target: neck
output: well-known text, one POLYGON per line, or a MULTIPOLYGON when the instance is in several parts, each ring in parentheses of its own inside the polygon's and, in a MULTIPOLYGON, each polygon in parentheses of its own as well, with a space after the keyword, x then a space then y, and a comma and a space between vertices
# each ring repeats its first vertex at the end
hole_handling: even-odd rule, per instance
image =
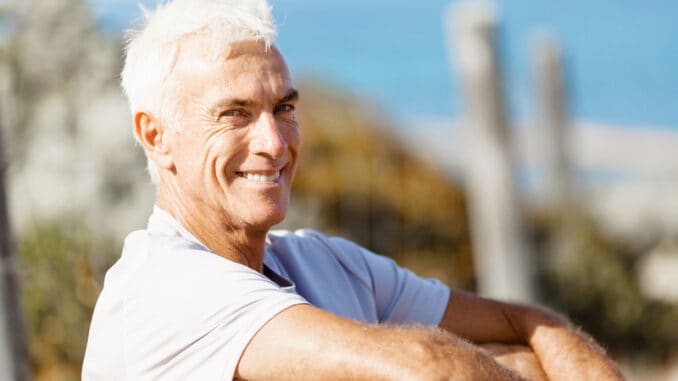
POLYGON ((269 229, 256 229, 236 226, 232 218, 207 211, 202 208, 190 207, 165 197, 158 191, 157 205, 175 218, 181 225, 210 250, 222 257, 249 267, 259 272, 263 272, 263 260, 266 235, 269 229))

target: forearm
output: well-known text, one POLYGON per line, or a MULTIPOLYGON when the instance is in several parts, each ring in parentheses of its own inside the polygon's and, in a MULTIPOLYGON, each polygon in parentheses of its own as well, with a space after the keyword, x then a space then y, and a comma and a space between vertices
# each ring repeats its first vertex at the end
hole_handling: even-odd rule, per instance
POLYGON ((387 379, 417 380, 429 380, 433 379, 452 380, 521 380, 518 374, 503 366, 492 358, 492 354, 447 332, 428 328, 408 327, 374 327, 380 332, 372 338, 383 336, 376 341, 389 344, 387 349, 378 361, 384 364, 388 363, 394 366, 394 375, 399 376, 387 379))
POLYGON ((455 380, 520 380, 516 374, 500 365, 486 352, 444 331, 425 328, 370 326, 346 320, 308 306, 292 306, 268 322, 253 338, 240 361, 237 377, 248 380, 265 380, 273 378, 280 380, 455 380))
POLYGON ((494 300, 480 297, 476 295, 454 289, 451 293, 446 310, 439 326, 444 329, 475 344, 493 343, 529 345, 521 329, 512 321, 509 313, 513 311, 514 305, 509 304, 494 300))

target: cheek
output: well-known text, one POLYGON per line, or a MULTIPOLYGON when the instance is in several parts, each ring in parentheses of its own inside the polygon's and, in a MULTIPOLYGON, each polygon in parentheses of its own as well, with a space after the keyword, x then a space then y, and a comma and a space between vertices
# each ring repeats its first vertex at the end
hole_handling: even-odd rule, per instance
POLYGON ((211 170, 216 173, 217 177, 225 176, 229 179, 246 159, 247 146, 245 136, 220 134, 212 137, 209 142, 209 151, 207 160, 210 164, 211 170))
POLYGON ((298 164, 299 151, 301 142, 301 138, 299 129, 296 125, 290 126, 285 132, 285 139, 292 157, 291 164, 289 168, 290 183, 287 185, 291 186, 292 179, 294 178, 298 164))
POLYGON ((204 166, 208 152, 203 140, 187 135, 183 135, 180 139, 177 139, 178 144, 172 147, 175 160, 175 164, 179 172, 192 176, 197 175, 201 172, 200 168, 204 166))
POLYGON ((296 154, 300 144, 300 132, 298 126, 295 124, 288 124, 283 126, 282 130, 284 137, 285 141, 290 149, 296 154))

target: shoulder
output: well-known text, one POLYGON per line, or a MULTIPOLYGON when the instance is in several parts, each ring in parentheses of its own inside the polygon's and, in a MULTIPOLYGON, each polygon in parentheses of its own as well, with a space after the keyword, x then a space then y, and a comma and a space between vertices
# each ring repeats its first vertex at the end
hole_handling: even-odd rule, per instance
POLYGON ((294 251, 308 249, 322 249, 328 252, 337 253, 356 252, 364 252, 368 251, 355 243, 345 238, 333 236, 329 236, 312 229, 305 228, 293 231, 287 230, 273 230, 268 233, 267 245, 272 248, 288 249, 294 251))
POLYGON ((325 260, 329 258, 338 260, 343 264, 355 269, 364 268, 366 265, 364 256, 372 253, 357 244, 349 240, 339 237, 329 236, 312 229, 300 229, 295 231, 283 230, 276 230, 269 232, 267 243, 267 247, 274 255, 283 259, 287 259, 297 257, 302 257, 304 261, 325 260))
MULTIPOLYGON (((207 379, 216 374, 232 374, 243 350, 251 338, 263 324, 285 308, 305 302, 300 296, 283 290, 259 272, 221 257, 198 244, 180 237, 137 233, 127 240, 121 261, 125 261, 125 271, 119 273, 117 277, 119 302, 115 314, 102 310, 98 317, 100 321, 108 320, 118 336, 117 347, 125 349, 125 360, 131 379, 142 374, 155 376, 151 378, 190 379, 207 379)), ((111 351, 112 339, 93 341, 91 351, 111 351)))
POLYGON ((198 244, 181 238, 169 237, 152 237, 149 243, 148 252, 148 258, 137 278, 138 281, 149 286, 140 288, 154 294, 170 294, 173 299, 185 297, 187 303, 198 303, 194 299, 195 293, 202 295, 213 295, 218 297, 219 293, 213 293, 215 289, 228 289, 235 290, 240 289, 231 287, 242 282, 254 281, 268 286, 269 280, 258 272, 248 267, 224 258, 198 244))
POLYGON ((166 313, 176 316, 176 306, 182 306, 182 316, 192 318, 194 314, 211 313, 210 309, 218 309, 230 304, 236 295, 243 295, 261 290, 277 291, 278 287, 257 271, 219 256, 199 244, 176 236, 158 235, 150 234, 146 231, 137 231, 127 236, 121 258, 107 273, 101 299, 116 299, 123 303, 125 314, 149 312, 166 313))
POLYGON ((396 272, 397 265, 389 258, 375 254, 363 247, 345 238, 329 236, 312 229, 303 229, 294 231, 279 230, 270 232, 268 239, 268 252, 283 268, 297 275, 310 273, 315 274, 329 274, 333 275, 339 273, 347 274, 355 282, 361 284, 368 289, 373 290, 376 282, 382 281, 384 276, 396 272))

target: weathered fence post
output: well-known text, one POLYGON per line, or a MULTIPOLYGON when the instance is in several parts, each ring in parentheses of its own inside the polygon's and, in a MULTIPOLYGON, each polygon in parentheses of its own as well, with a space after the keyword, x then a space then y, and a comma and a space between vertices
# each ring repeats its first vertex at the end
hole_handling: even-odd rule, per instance
POLYGON ((533 63, 535 75, 535 91, 537 110, 537 132, 540 138, 539 145, 542 150, 541 155, 543 166, 543 201, 552 225, 552 238, 547 249, 550 254, 543 263, 552 269, 567 268, 572 265, 571 261, 576 259, 576 254, 581 248, 581 220, 582 216, 579 211, 576 178, 571 158, 570 145, 570 125, 565 74, 562 56, 557 41, 545 34, 541 34, 535 40, 533 47, 533 63))
POLYGON ((517 182, 515 173, 502 91, 500 69, 496 51, 495 31, 497 22, 493 10, 483 3, 466 1, 450 7, 447 20, 450 49, 463 92, 463 129, 468 148, 465 179, 469 201, 470 220, 472 231, 472 242, 476 265, 479 293, 496 298, 528 301, 533 299, 531 261, 522 234, 521 213, 517 196, 517 182))
POLYGON ((557 41, 542 32, 535 40, 533 47, 533 64, 535 75, 534 83, 537 109, 537 132, 539 139, 540 158, 543 164, 543 192, 544 200, 549 211, 560 216, 572 210, 573 175, 568 151, 570 141, 566 86, 561 53, 557 41))

